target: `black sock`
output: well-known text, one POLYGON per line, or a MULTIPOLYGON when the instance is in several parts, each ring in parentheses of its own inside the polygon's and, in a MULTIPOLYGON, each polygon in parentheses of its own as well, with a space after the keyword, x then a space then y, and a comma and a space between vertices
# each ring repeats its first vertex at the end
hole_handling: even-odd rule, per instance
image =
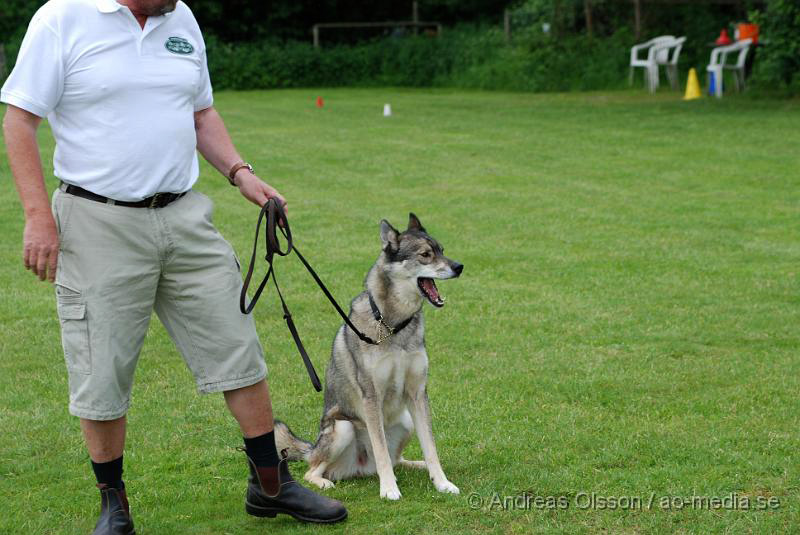
POLYGON ((122 482, 123 464, 123 456, 118 457, 120 458, 107 462, 101 463, 91 462, 98 484, 104 484, 111 488, 124 489, 124 483, 122 482))
POLYGON ((260 436, 252 438, 244 438, 247 454, 253 461, 257 467, 263 467, 278 466, 279 460, 274 438, 274 430, 270 432, 260 436))

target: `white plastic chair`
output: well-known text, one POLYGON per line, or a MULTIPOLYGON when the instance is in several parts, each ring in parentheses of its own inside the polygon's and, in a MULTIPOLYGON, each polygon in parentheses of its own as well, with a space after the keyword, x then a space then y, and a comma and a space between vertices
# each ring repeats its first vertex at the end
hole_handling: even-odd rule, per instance
POLYGON ((752 43, 752 39, 748 38, 729 45, 714 48, 711 53, 710 61, 707 67, 707 82, 709 82, 708 78, 713 74, 715 83, 715 96, 721 98, 723 94, 723 69, 733 70, 736 90, 740 91, 744 89, 745 77, 745 62, 750 47, 752 43), (735 64, 725 64, 729 54, 738 52, 737 58, 735 64))
MULTIPOLYGON (((668 79, 673 90, 678 90, 679 88, 677 68, 677 64, 682 47, 686 40, 686 36, 675 39, 670 43, 654 45, 655 50, 654 54, 657 66, 656 71, 660 65, 664 65, 668 79), (665 58, 662 49, 667 51, 665 58)), ((656 87, 658 84, 658 72, 656 78, 656 87)))
POLYGON ((645 69, 645 82, 650 92, 655 92, 658 86, 658 70, 657 59, 666 62, 669 56, 668 49, 664 48, 656 48, 656 46, 674 42, 675 36, 666 35, 660 36, 643 43, 635 45, 631 48, 630 61, 630 69, 629 82, 632 86, 634 75, 634 68, 641 67, 645 69), (639 59, 639 52, 642 50, 647 50, 647 55, 646 59, 639 59))

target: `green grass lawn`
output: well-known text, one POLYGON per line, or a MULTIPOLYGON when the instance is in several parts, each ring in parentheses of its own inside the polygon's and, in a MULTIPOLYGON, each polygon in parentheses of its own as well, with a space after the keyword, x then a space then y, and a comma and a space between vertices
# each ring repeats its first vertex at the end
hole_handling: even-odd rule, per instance
MULTIPOLYGON (((260 521, 243 513, 246 461, 234 448, 242 441, 220 395, 201 396, 163 328, 154 320, 139 363, 129 420, 125 475, 139 535, 281 533, 787 533, 800 531, 800 401, 800 138, 799 101, 709 100, 682 102, 676 94, 635 92, 550 95, 398 90, 295 90, 217 94, 216 101, 242 154, 288 198, 295 240, 337 297, 345 303, 361 290, 363 278, 380 250, 378 221, 385 217, 400 227, 413 210, 453 258, 466 264, 463 277, 438 285, 449 301, 442 310, 426 309, 434 430, 444 470, 462 496, 437 494, 425 473, 397 469, 401 501, 381 501, 377 477, 346 481, 326 493, 349 506, 350 520, 335 527, 308 528, 286 517, 260 521), (736 498, 740 510, 663 506, 665 498, 736 498), (744 498, 754 507, 759 496, 779 505, 766 511, 741 510, 744 498), (499 506, 498 499, 530 495, 530 507, 499 506), (548 496, 567 508, 537 508, 548 496), (383 103, 391 103, 394 117, 382 118, 383 103), (323 110, 313 106, 318 94, 326 100, 323 110)), ((78 534, 92 532, 99 500, 76 419, 67 413, 67 386, 52 288, 23 270, 21 257, 22 213, 2 154, 0 355, 0 534, 78 534)), ((275 413, 306 439, 315 436, 323 398, 312 390, 271 291, 254 312, 267 354, 275 413)), ((305 343, 322 372, 339 319, 296 259, 280 259, 277 270, 305 343)), ((243 258, 248 258, 257 210, 205 164, 197 188, 216 200, 216 224, 243 258)), ((41 136, 46 167, 51 168, 52 141, 46 127, 41 136)), ((407 458, 422 458, 416 439, 407 458)), ((296 464, 292 472, 301 478, 306 465, 296 464)))

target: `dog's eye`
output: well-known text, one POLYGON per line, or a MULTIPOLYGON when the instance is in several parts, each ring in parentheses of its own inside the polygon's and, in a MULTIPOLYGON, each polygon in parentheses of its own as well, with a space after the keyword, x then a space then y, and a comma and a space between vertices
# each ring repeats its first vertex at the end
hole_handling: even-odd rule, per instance
POLYGON ((432 254, 428 251, 426 251, 420 254, 423 258, 429 258, 431 255, 432 254))

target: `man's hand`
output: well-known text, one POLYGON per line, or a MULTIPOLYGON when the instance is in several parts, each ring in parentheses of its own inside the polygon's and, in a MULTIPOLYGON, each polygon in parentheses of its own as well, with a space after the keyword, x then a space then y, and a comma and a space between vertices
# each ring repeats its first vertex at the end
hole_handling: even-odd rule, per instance
POLYGON ((279 201, 288 217, 288 210, 286 201, 278 191, 246 169, 242 169, 234 176, 234 182, 238 187, 242 195, 249 200, 260 207, 267 203, 269 199, 274 198, 279 201))
POLYGON ((59 248, 58 232, 52 214, 48 211, 35 216, 27 217, 23 237, 24 248, 23 253, 24 265, 42 280, 55 281, 59 248))

